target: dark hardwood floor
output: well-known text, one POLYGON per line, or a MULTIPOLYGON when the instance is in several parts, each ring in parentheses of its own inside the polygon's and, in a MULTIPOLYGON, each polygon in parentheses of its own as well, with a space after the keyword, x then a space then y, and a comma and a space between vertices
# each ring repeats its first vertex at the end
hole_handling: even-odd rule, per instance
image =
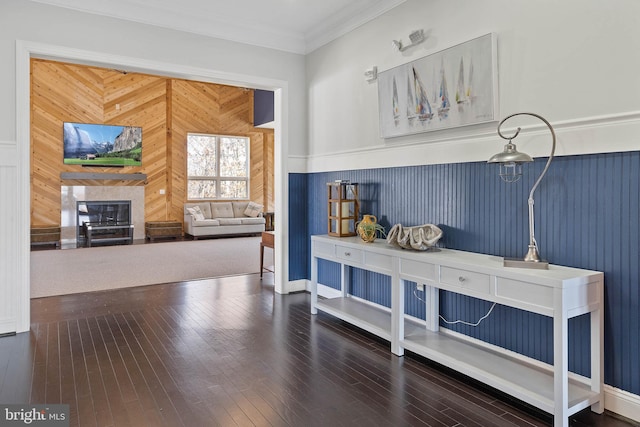
MULTIPOLYGON (((278 295, 273 293, 273 274, 266 274, 261 282, 259 274, 36 299, 32 300, 32 331, 0 339, 0 403, 69 403, 72 426, 417 426, 547 426, 553 420, 465 378, 451 373, 413 354, 398 358, 390 353, 389 344, 325 314, 309 315, 309 294, 278 295)), ((631 426, 609 414, 596 416, 587 409, 572 417, 571 426, 631 426)))

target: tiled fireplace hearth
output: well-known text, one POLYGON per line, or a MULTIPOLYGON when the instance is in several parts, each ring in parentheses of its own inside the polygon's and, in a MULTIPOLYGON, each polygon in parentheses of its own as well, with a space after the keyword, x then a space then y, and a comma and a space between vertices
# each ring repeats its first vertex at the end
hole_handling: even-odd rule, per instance
POLYGON ((100 201, 130 201, 131 217, 131 221, 134 226, 134 239, 144 239, 144 187, 140 186, 61 186, 61 239, 63 248, 73 248, 79 246, 77 240, 77 216, 78 202, 85 201, 93 202, 100 201))

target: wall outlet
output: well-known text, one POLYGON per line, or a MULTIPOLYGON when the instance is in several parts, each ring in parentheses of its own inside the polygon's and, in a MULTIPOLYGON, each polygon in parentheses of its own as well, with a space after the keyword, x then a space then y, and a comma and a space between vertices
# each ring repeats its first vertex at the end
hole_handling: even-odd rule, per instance
POLYGON ((420 292, 424 291, 424 284, 420 283, 417 283, 416 286, 416 290, 418 291, 422 291, 420 292))
POLYGON ((160 189, 159 192, 160 195, 164 195, 165 193, 165 189, 160 189))

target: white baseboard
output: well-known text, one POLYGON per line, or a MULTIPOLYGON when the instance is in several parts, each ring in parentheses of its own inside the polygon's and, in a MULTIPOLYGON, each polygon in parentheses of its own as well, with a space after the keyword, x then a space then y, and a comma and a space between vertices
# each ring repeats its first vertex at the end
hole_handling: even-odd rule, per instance
MULTIPOLYGON (((341 291, 325 285, 318 284, 318 295, 325 298, 336 298, 342 296, 341 291)), ((311 292, 311 281, 307 279, 302 279, 295 281, 289 281, 291 292, 294 292, 293 287, 294 285, 297 291, 304 291, 311 292)))
POLYGON ((289 281, 288 284, 287 288, 289 293, 295 292, 306 291, 309 289, 309 284, 308 286, 309 281, 305 279, 299 279, 301 280, 289 281))
POLYGON ((636 395, 607 385, 604 386, 605 399, 605 409, 611 412, 622 416, 635 422, 640 422, 640 395, 636 395))
MULTIPOLYGON (((640 395, 636 395, 613 387, 608 385, 604 385, 605 403, 606 410, 636 422, 640 422, 640 395)), ((336 298, 342 296, 341 291, 322 284, 318 284, 318 295, 327 298, 336 298)), ((297 290, 306 290, 310 292, 310 281, 305 279, 295 281, 297 290)))

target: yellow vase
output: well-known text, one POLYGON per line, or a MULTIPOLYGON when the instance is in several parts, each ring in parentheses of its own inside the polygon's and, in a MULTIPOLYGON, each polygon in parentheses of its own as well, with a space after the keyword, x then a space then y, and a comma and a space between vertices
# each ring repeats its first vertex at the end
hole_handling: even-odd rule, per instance
POLYGON ((357 224, 356 229, 359 236, 366 242, 373 242, 376 238, 376 228, 377 220, 376 216, 372 215, 364 214, 362 220, 357 224))

